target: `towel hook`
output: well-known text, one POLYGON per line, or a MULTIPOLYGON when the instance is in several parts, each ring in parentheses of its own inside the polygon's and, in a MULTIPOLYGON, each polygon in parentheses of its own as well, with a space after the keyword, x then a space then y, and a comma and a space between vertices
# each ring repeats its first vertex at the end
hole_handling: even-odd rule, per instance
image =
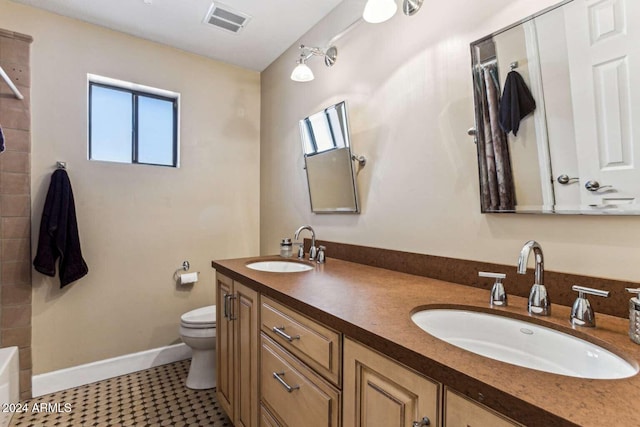
POLYGON ((63 161, 57 161, 56 164, 56 168, 59 169, 66 169, 67 167, 67 163, 63 161))
POLYGON ((511 62, 510 66, 510 70, 514 71, 513 70, 518 68, 519 66, 519 65, 518 61, 513 61, 515 62, 511 62))

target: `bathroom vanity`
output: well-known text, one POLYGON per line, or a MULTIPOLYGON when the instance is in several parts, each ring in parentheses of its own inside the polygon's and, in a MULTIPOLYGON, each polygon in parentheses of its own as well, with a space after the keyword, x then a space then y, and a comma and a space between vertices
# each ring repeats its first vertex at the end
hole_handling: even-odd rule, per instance
POLYGON ((279 273, 252 270, 245 266, 250 262, 281 259, 277 256, 216 261, 211 264, 217 270, 218 320, 218 398, 236 426, 410 426, 481 426, 639 425, 624 396, 640 396, 640 375, 614 380, 597 380, 569 377, 520 367, 477 355, 446 343, 424 332, 412 322, 411 315, 421 309, 444 307, 494 312, 562 330, 609 349, 635 365, 640 357, 640 348, 627 337, 628 320, 598 313, 598 328, 570 330, 568 319, 571 308, 555 304, 549 317, 528 317, 526 298, 510 295, 510 306, 492 309, 488 307, 489 292, 482 289, 331 258, 323 265, 306 263, 314 268, 305 272, 279 273), (230 339, 226 324, 234 324, 236 338, 230 339))

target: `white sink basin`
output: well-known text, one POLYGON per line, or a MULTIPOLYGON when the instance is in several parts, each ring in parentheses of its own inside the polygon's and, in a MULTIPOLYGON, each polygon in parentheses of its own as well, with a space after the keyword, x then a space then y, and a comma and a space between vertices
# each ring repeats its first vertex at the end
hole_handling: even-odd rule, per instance
POLYGON ((454 309, 428 309, 412 314, 412 321, 426 332, 453 345, 480 355, 515 365, 552 373, 574 377, 598 379, 613 379, 631 377, 639 371, 637 363, 631 363, 601 347, 571 335, 531 323, 501 316, 478 312, 454 309))
POLYGON ((300 272, 308 271, 313 269, 313 267, 309 265, 297 262, 291 261, 261 261, 247 264, 247 267, 254 270, 269 272, 285 273, 300 272))

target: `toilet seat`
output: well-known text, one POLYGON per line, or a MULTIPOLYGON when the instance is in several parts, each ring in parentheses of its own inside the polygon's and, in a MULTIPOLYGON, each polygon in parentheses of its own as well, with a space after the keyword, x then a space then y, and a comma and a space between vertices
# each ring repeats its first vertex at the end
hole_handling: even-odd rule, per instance
POLYGON ((193 329, 216 328, 216 305, 212 305, 189 311, 181 316, 181 326, 193 329))

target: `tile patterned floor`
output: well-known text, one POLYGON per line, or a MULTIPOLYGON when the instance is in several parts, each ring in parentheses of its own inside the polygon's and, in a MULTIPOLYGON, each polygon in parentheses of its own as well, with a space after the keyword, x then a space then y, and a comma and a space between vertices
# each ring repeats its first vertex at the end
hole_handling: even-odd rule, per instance
POLYGON ((128 426, 141 427, 171 426, 196 427, 229 427, 233 426, 215 399, 215 389, 198 391, 188 389, 183 385, 189 370, 189 360, 187 360, 153 368, 75 388, 46 395, 20 403, 23 412, 15 412, 9 426, 22 427, 120 427, 128 426))

